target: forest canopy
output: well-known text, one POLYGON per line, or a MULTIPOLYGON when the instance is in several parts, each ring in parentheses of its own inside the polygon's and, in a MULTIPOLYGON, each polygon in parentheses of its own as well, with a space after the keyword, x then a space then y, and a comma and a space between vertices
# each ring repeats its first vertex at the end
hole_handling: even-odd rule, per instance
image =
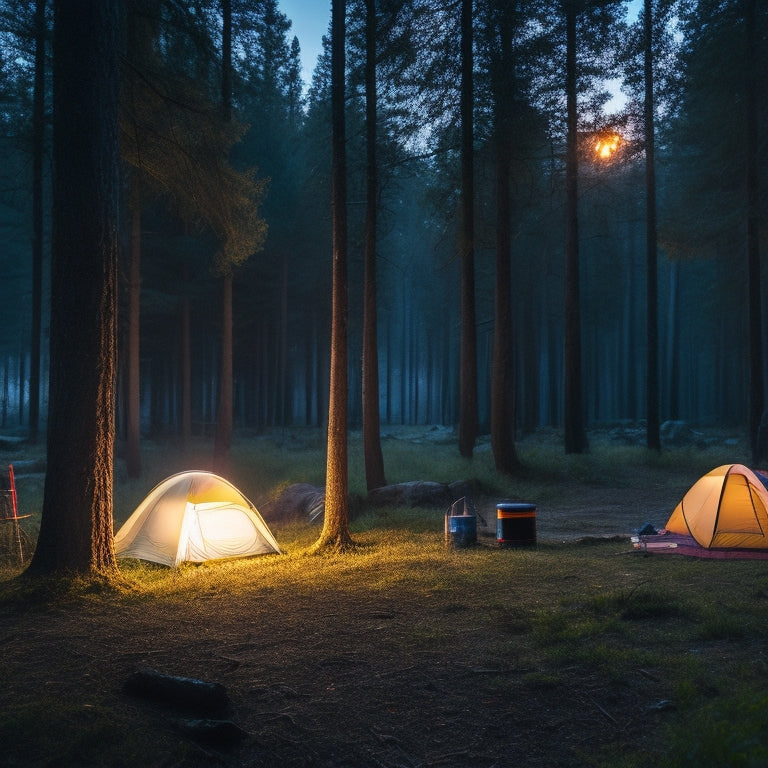
MULTIPOLYGON (((330 322, 331 184, 330 37, 309 83, 301 82, 301 49, 277 0, 232 1, 231 121, 221 119, 222 18, 220 1, 127 0, 120 55, 121 201, 118 434, 126 429, 127 330, 133 175, 141 176, 140 428, 143 435, 180 434, 186 414, 192 434, 213 435, 222 342, 218 292, 222 264, 233 271, 233 427, 248 432, 279 425, 322 425, 327 417, 330 322), (186 312, 191 353, 186 359, 182 342, 186 312), (188 404, 181 393, 188 375, 188 404)), ((499 114, 505 115, 508 249, 510 304, 509 328, 517 431, 563 426, 566 252, 568 223, 567 20, 574 19, 581 363, 584 420, 590 425, 643 421, 647 416, 646 151, 643 75, 643 4, 570 0, 513 3, 477 0, 472 5, 473 59, 472 124, 474 251, 479 429, 490 432, 497 267, 499 114)), ((763 296, 765 277, 749 268, 750 247, 765 251, 768 198, 768 7, 753 0, 654 0, 644 5, 653 15, 655 186, 657 204, 659 413, 662 420, 748 425, 753 373, 755 315, 750 314, 750 286, 763 296)), ((457 424, 459 416, 461 134, 459 37, 461 2, 404 1, 376 3, 377 185, 376 263, 380 418, 384 424, 457 424)), ((0 174, 0 224, 3 230, 1 423, 5 429, 29 428, 32 389, 40 400, 40 419, 46 420, 48 308, 41 302, 40 378, 30 377, 36 359, 33 284, 35 130, 42 131, 42 292, 50 291, 50 48, 45 51, 42 123, 33 108, 36 65, 34 3, 0 1, 0 118, 4 160, 0 174)), ((349 250, 349 422, 355 428, 362 419, 361 359, 366 195, 365 2, 348 0, 346 131, 349 250)), ((46 40, 53 25, 52 9, 43 3, 46 40)), ((757 346, 764 368, 764 335, 757 346)))

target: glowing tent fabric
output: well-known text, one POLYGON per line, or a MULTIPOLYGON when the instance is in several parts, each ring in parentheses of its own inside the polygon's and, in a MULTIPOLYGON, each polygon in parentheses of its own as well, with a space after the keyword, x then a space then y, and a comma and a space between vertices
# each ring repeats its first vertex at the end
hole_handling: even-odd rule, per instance
POLYGON ((740 464, 727 464, 716 468, 700 478, 688 491, 674 510, 661 535, 639 537, 643 548, 655 551, 676 551, 681 554, 691 554, 703 557, 768 557, 768 500, 767 477, 740 464))
POLYGON ((201 562, 212 559, 242 557, 280 552, 279 546, 259 513, 246 497, 228 481, 212 473, 201 471, 188 471, 171 476, 156 486, 141 503, 114 536, 117 557, 142 559, 174 567, 183 562, 201 562))

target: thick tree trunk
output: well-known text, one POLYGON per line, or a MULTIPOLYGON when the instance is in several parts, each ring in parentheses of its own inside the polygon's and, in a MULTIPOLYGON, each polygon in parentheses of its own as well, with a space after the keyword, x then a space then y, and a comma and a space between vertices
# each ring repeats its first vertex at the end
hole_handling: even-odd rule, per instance
POLYGON ((222 278, 222 317, 221 350, 218 402, 216 417, 216 428, 214 452, 214 457, 217 471, 224 475, 228 474, 233 427, 233 323, 232 304, 233 280, 232 273, 228 272, 222 278))
POLYGON ((746 198, 747 218, 746 231, 749 297, 749 348, 750 352, 749 433, 753 463, 756 467, 762 458, 759 442, 759 434, 764 405, 760 248, 760 224, 758 174, 758 126, 757 85, 756 0, 744 0, 745 10, 746 53, 747 57, 746 72, 746 198))
MULTIPOLYGON (((226 476, 229 471, 233 424, 233 275, 229 265, 225 265, 222 280, 222 317, 220 366, 218 402, 214 451, 214 462, 218 472, 226 476)), ((225 121, 231 120, 232 104, 231 55, 232 17, 230 0, 221 0, 223 25, 222 30, 222 115, 225 121)))
POLYGON ((315 426, 319 420, 319 412, 316 408, 317 397, 315 384, 316 380, 316 346, 315 339, 317 332, 316 323, 310 311, 310 327, 304 335, 303 345, 304 349, 304 421, 306 426, 315 426))
POLYGON ((186 445, 191 440, 192 432, 191 403, 191 317, 190 300, 188 296, 183 297, 181 311, 181 383, 182 387, 181 396, 181 434, 182 442, 186 445))
POLYGON ((670 263, 669 294, 669 300, 667 318, 667 347, 666 356, 667 362, 666 369, 668 398, 667 411, 669 420, 678 420, 680 416, 680 361, 679 357, 680 339, 680 329, 679 262, 675 260, 670 263))
POLYGON ((655 165, 655 133, 653 65, 654 52, 653 41, 653 17, 652 0, 644 0, 644 27, 645 39, 644 62, 645 97, 644 109, 646 168, 646 216, 647 294, 647 448, 657 451, 661 449, 659 402, 658 324, 657 227, 655 165))
POLYGON ((126 402, 127 408, 126 448, 125 454, 127 477, 132 478, 140 477, 142 469, 140 447, 140 325, 141 259, 141 197, 137 173, 132 173, 131 178, 131 230, 128 281, 127 384, 126 402))
POLYGON ((288 378, 288 301, 289 282, 288 278, 289 270, 287 253, 283 252, 281 263, 280 312, 279 345, 278 357, 279 363, 277 394, 278 420, 279 426, 284 427, 289 423, 290 417, 288 410, 290 400, 288 378))
POLYGON ((462 0, 461 7, 461 227, 460 237, 461 289, 461 333, 459 451, 463 457, 472 457, 478 431, 477 352, 474 253, 474 173, 473 150, 473 67, 472 0, 462 0))
POLYGON ((365 76, 366 100, 366 146, 367 152, 364 290, 362 369, 362 411, 364 454, 367 490, 386 485, 380 437, 379 388, 377 316, 377 294, 376 263, 377 197, 376 123, 377 119, 376 64, 376 0, 366 0, 366 53, 365 76))
POLYGON ((512 352, 511 269, 511 220, 510 177, 512 129, 510 113, 513 83, 511 43, 512 27, 511 10, 506 6, 500 21, 500 58, 498 65, 499 76, 495 87, 496 191, 496 274, 494 310, 495 314, 491 395, 491 440, 496 469, 510 475, 519 465, 515 444, 516 415, 515 410, 515 391, 512 352))
POLYGON ((45 46, 46 35, 45 14, 45 0, 36 0, 35 15, 35 64, 33 106, 33 165, 32 226, 33 231, 32 246, 32 304, 29 387, 29 440, 34 443, 38 441, 39 431, 42 313, 43 249, 44 218, 43 213, 43 175, 45 124, 45 46))
POLYGON ((578 168, 576 62, 576 10, 573 3, 566 3, 567 44, 566 65, 567 128, 566 166, 567 222, 565 281, 564 390, 564 425, 566 453, 583 453, 588 449, 583 410, 581 343, 578 208, 578 168))
POLYGON ((332 75, 331 79, 332 125, 332 310, 330 388, 328 419, 326 486, 326 500, 323 528, 313 550, 334 549, 345 550, 353 545, 349 529, 347 420, 348 374, 347 340, 348 336, 346 164, 344 98, 345 72, 345 26, 346 0, 332 0, 332 75))
POLYGON ((54 184, 49 413, 47 443, 47 470, 38 545, 28 572, 77 574, 89 576, 117 574, 112 529, 117 287, 119 163, 118 138, 118 7, 114 0, 59 0, 55 5, 54 68, 54 184))

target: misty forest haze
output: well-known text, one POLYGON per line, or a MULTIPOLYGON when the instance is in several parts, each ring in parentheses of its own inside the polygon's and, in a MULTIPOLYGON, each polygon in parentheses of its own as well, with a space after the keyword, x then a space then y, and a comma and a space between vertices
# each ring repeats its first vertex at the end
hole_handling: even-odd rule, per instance
MULTIPOLYGON (((247 432, 277 425, 323 425, 327 419, 331 308, 330 40, 307 89, 300 81, 301 53, 275 1, 232 2, 231 122, 221 126, 221 3, 129 0, 122 18, 120 114, 121 188, 119 272, 117 433, 126 437, 131 387, 138 386, 140 435, 213 435, 217 421, 221 355, 222 274, 232 276, 233 429, 247 432), (140 343, 129 357, 129 320, 139 284, 140 343)), ((568 229, 567 177, 566 20, 572 10, 576 27, 578 230, 582 409, 586 425, 645 421, 648 398, 647 206, 642 21, 627 20, 622 2, 552 2, 502 3, 478 0, 473 5, 473 190, 478 429, 490 432, 497 243, 497 116, 503 103, 508 147, 510 335, 516 430, 523 433, 545 426, 563 429, 566 252, 568 229), (606 81, 621 82, 625 103, 620 113, 605 114, 606 81), (615 151, 603 152, 600 140, 617 138, 615 151), (505 7, 509 38, 499 34, 505 7)), ((753 0, 652 1, 658 278, 658 418, 748 427, 754 374, 749 362, 763 317, 750 321, 750 238, 765 249, 768 10, 753 0)), ((376 261, 380 417, 384 424, 458 424, 460 415, 461 227, 460 3, 377 3, 376 261)), ((43 60, 43 112, 35 114, 35 3, 0 2, 0 78, 3 157, 0 173, 3 276, 1 287, 2 429, 24 432, 46 421, 50 282, 50 46, 43 60), (34 131, 42 141, 40 229, 35 232, 34 131), (43 266, 35 279, 31 242, 40 246, 43 266)), ((349 256, 349 424, 360 426, 363 408, 361 373, 366 222, 365 2, 349 2, 347 9, 346 131, 349 256)), ((52 9, 43 3, 46 41, 53 24, 52 9)))

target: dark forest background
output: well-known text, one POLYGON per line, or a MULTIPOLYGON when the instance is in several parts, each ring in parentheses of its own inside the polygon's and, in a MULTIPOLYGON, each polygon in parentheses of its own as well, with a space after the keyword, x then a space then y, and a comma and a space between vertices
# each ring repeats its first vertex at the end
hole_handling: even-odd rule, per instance
MULTIPOLYGON (((301 82, 301 50, 275 0, 232 0, 231 114, 222 116, 222 6, 220 1, 125 0, 122 10, 120 137, 123 162, 118 434, 126 437, 130 388, 138 381, 141 436, 214 435, 221 365, 223 275, 233 277, 233 428, 244 432, 285 425, 323 425, 327 419, 331 292, 331 137, 329 40, 309 85, 301 82), (129 345, 132 297, 140 297, 137 346, 129 345)), ((560 0, 507 3, 476 0, 473 6, 473 188, 478 410, 480 432, 490 432, 497 238, 496 159, 499 92, 507 110, 512 358, 516 432, 563 426, 567 204, 566 21, 575 18, 582 407, 587 425, 645 422, 648 404, 647 151, 643 18, 627 18, 625 3, 560 0), (604 158, 596 145, 618 135, 616 150, 604 158), (511 35, 499 38, 501 8, 511 35), (619 110, 609 101, 620 86, 623 97, 619 110)), ((765 368, 763 312, 750 315, 749 284, 762 297, 766 278, 749 267, 750 253, 765 251, 768 159, 768 8, 755 0, 653 1, 653 58, 654 88, 659 418, 748 428, 756 379, 749 344, 758 338, 760 374, 765 368)), ((458 424, 460 400, 461 3, 420 0, 376 2, 377 184, 376 263, 380 416, 383 424, 458 424)), ((36 434, 46 417, 50 223, 50 41, 53 18, 47 3, 0 1, 0 428, 36 434)), ((362 422, 361 359, 366 208, 365 3, 351 0, 348 4, 346 113, 349 245, 349 422, 354 429, 362 422)))

